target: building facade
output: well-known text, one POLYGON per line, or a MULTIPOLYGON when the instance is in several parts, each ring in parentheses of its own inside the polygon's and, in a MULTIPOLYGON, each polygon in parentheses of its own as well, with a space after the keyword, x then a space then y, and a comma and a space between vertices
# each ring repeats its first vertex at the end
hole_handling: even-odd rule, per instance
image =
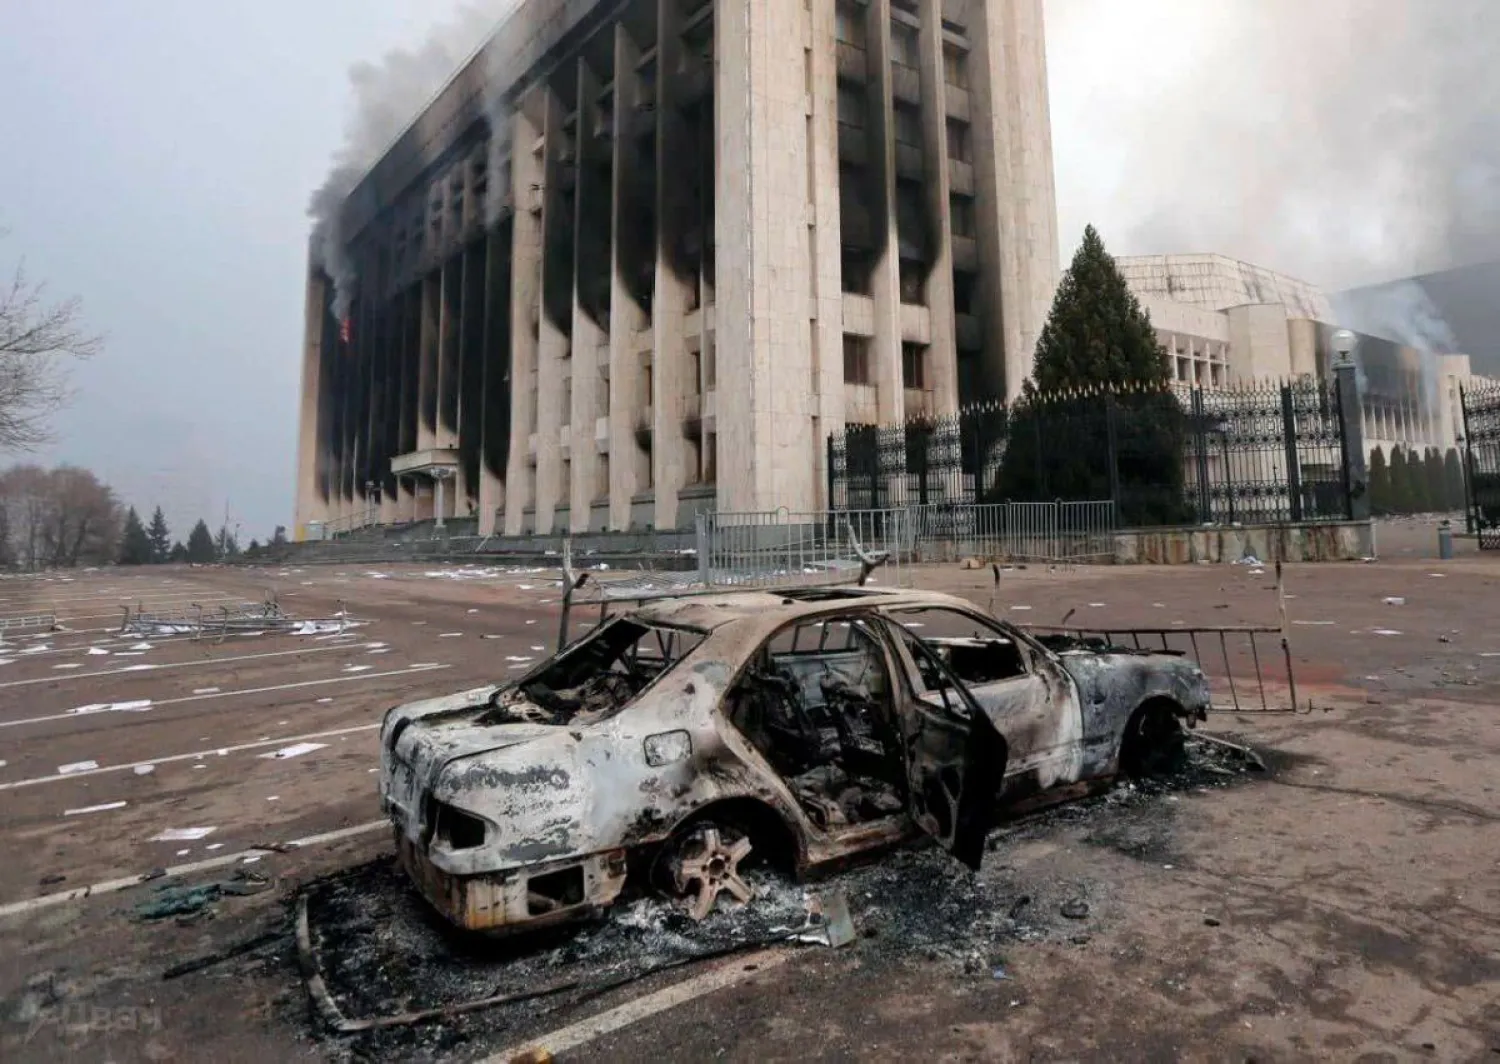
MULTIPOLYGON (((1332 300, 1318 287, 1257 266, 1218 255, 1162 255, 1118 258, 1116 264, 1150 316, 1176 381, 1208 389, 1311 377, 1328 378, 1334 358, 1333 335, 1344 326, 1332 300)), ((1469 355, 1436 352, 1357 330, 1353 357, 1360 368, 1364 438, 1370 447, 1445 451, 1456 446, 1463 433, 1460 387, 1475 379, 1469 355)))
POLYGON ((1059 267, 1041 0, 528 0, 352 191, 339 217, 336 253, 315 254, 309 270, 298 481, 298 526, 475 517, 480 534, 681 527, 699 510, 814 510, 826 505, 826 438, 847 423, 884 423, 1020 391, 1054 291, 1059 267))

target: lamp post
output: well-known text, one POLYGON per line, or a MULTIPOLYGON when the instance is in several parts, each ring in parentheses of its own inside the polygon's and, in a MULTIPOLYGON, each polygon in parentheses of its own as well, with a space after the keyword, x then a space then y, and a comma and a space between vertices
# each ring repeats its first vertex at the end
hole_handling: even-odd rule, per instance
POLYGON ((1358 373, 1352 354, 1358 344, 1357 336, 1348 329, 1339 329, 1333 336, 1332 345, 1337 357, 1333 369, 1336 380, 1343 442, 1344 482, 1347 517, 1357 521, 1368 521, 1371 515, 1363 420, 1363 405, 1359 390, 1358 373))

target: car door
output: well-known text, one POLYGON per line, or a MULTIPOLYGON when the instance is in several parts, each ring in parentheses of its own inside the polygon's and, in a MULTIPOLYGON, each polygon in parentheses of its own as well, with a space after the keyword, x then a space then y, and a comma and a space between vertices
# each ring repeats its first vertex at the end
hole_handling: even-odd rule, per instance
MULTIPOLYGON (((887 615, 903 630, 930 647, 980 706, 1007 743, 1008 755, 1006 776, 1026 778, 1025 790, 1044 788, 1078 779, 1082 764, 1082 716, 1074 683, 1017 633, 983 616, 946 606, 892 610, 887 615)), ((919 691, 930 681, 919 667, 916 679, 919 691)))
POLYGON ((982 708, 931 648, 896 626, 894 633, 932 682, 920 697, 911 684, 897 685, 901 693, 896 702, 906 761, 909 809, 914 822, 965 865, 978 871, 1003 777, 1003 741, 982 708))

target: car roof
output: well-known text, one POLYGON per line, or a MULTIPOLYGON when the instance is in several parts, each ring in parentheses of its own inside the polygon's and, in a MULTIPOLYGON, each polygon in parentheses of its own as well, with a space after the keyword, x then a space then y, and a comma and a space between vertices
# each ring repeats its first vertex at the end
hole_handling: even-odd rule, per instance
POLYGON ((854 610, 927 607, 950 607, 972 610, 979 608, 969 601, 939 592, 876 588, 838 587, 804 588, 736 591, 654 601, 632 611, 631 615, 647 623, 711 630, 753 619, 756 627, 778 627, 801 618, 854 610))

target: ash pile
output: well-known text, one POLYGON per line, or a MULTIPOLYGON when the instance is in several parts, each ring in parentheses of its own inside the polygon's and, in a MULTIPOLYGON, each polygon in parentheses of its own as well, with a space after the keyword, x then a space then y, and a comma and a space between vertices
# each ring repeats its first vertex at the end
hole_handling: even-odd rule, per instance
POLYGON ((337 1036, 332 1043, 356 1058, 461 1057, 470 1045, 522 1040, 682 977, 695 964, 780 943, 811 950, 838 946, 864 963, 937 966, 946 973, 989 980, 1007 978, 1003 949, 1014 944, 1045 941, 1084 945, 1108 917, 1112 887, 1101 879, 1043 878, 1005 863, 1007 851, 1022 842, 1053 837, 1064 827, 1082 828, 1082 842, 1148 860, 1169 860, 1175 796, 1237 785, 1265 770, 1252 750, 1192 734, 1181 770, 1161 779, 1120 783, 1103 793, 1013 820, 992 832, 982 870, 973 874, 933 845, 897 849, 837 875, 800 885, 765 867, 747 868, 744 874, 756 897, 746 906, 725 899, 700 923, 674 901, 655 894, 628 896, 599 921, 505 940, 459 933, 427 906, 392 859, 382 859, 310 885, 306 895, 311 934, 328 992, 346 1017, 385 1017, 435 1012, 422 1021, 337 1036), (500 1002, 471 1011, 463 1006, 482 1001, 500 1002))

